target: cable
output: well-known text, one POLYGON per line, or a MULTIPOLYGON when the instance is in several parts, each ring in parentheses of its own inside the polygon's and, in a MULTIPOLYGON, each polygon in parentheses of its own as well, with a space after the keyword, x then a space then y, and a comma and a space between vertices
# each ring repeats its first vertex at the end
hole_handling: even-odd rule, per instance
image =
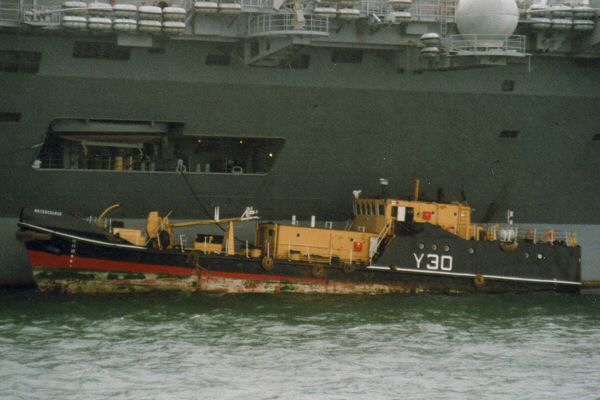
POLYGON ((42 146, 43 143, 38 143, 27 147, 19 148, 16 149, 6 153, 0 153, 0 157, 5 157, 13 155, 21 152, 26 151, 37 148, 42 146))
MULTIPOLYGON (((184 172, 180 170, 178 170, 178 172, 183 178, 188 188, 203 211, 204 211, 208 218, 213 218, 213 217, 209 212, 207 208, 206 208, 193 188, 189 182, 184 172)), ((234 239, 240 243, 245 244, 246 244, 246 241, 240 239, 234 236, 234 239)), ((217 227, 223 232, 226 233, 226 230, 218 223, 216 223, 217 227)))

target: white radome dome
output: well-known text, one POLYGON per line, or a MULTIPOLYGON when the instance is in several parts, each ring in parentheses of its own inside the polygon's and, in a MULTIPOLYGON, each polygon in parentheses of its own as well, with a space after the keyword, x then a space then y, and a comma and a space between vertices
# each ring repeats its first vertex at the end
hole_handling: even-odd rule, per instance
POLYGON ((455 13, 457 28, 461 34, 482 34, 509 35, 513 34, 517 26, 519 18, 519 12, 515 0, 459 0, 455 13))

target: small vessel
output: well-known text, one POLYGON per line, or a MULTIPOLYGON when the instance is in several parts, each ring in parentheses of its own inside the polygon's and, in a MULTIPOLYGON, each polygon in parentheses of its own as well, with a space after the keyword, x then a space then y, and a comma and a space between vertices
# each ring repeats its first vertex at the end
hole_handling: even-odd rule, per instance
POLYGON ((148 214, 145 230, 124 227, 122 223, 106 218, 118 205, 111 206, 98 217, 85 219, 59 211, 24 207, 20 214, 17 237, 26 247, 36 283, 40 290, 78 293, 125 292, 164 290, 237 293, 277 293, 282 292, 359 294, 439 292, 443 293, 529 291, 555 291, 578 292, 581 286, 581 249, 577 242, 575 233, 550 230, 544 232, 515 228, 509 211, 507 226, 471 224, 471 207, 465 202, 434 201, 419 200, 419 182, 415 181, 411 199, 401 199, 382 196, 360 198, 360 191, 354 191, 352 218, 343 229, 335 229, 330 221, 318 227, 315 218, 303 226, 294 216, 289 224, 258 221, 257 211, 248 207, 240 218, 219 219, 218 207, 212 219, 176 223, 154 211, 148 214), (206 224, 224 226, 222 235, 197 234, 192 244, 175 230, 206 224), (235 225, 239 223, 256 223, 256 236, 253 244, 235 239, 235 225))

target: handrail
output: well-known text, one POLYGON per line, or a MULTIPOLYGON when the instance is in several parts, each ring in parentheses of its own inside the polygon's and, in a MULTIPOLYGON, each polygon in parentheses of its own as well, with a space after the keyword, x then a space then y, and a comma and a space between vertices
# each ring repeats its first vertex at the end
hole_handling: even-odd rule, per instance
POLYGON ((447 36, 447 44, 448 52, 458 55, 481 54, 490 54, 497 55, 501 54, 505 55, 522 56, 526 56, 525 36, 521 35, 485 35, 470 34, 466 35, 453 35, 447 36))
POLYGON ((373 250, 369 249, 370 255, 369 253, 369 258, 371 265, 372 263, 373 256, 380 245, 388 234, 392 226, 392 220, 388 220, 378 235, 376 244, 373 250))
POLYGON ((305 16, 305 21, 301 24, 295 19, 295 15, 291 14, 266 14, 259 15, 249 18, 248 23, 248 36, 254 36, 283 35, 329 35, 329 21, 327 17, 313 16, 309 15, 305 16))

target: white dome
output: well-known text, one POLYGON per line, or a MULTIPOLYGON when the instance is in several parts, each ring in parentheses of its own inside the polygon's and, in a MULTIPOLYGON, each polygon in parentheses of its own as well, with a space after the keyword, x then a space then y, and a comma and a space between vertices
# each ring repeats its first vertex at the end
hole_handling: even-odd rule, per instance
POLYGON ((519 13, 515 0, 459 0, 455 15, 457 27, 461 34, 486 34, 511 35, 514 31, 518 23, 519 13))

